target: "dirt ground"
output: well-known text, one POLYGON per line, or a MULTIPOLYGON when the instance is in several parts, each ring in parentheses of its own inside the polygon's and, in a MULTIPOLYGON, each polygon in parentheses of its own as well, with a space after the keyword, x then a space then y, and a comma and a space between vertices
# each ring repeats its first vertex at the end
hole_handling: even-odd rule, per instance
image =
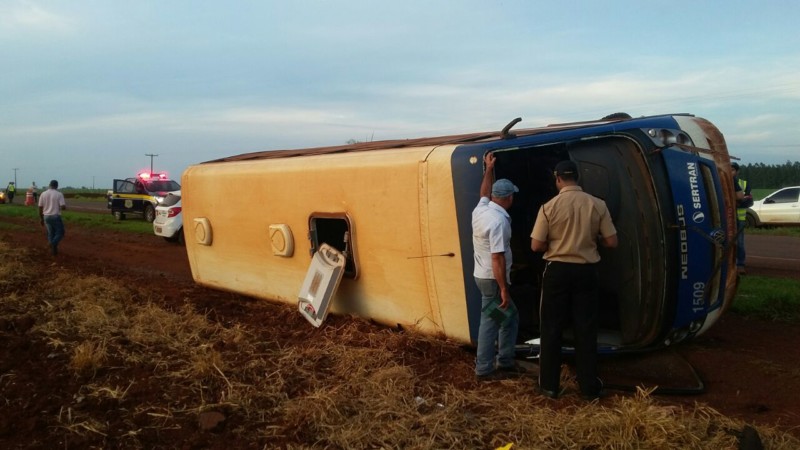
MULTIPOLYGON (((728 312, 709 332, 693 341, 663 353, 675 352, 687 360, 703 381, 704 392, 693 395, 662 395, 659 400, 687 405, 702 402, 728 416, 746 421, 751 424, 776 426, 800 437, 800 406, 797 401, 797 394, 800 390, 800 326, 749 319, 728 312)), ((132 286, 148 286, 164 297, 164 301, 180 303, 191 297, 198 308, 208 310, 210 319, 226 323, 237 322, 253 328, 272 326, 264 317, 248 314, 246 306, 253 301, 236 295, 203 288, 194 284, 184 247, 166 242, 154 236, 83 229, 67 223, 67 234, 56 262, 60 268, 79 274, 95 274, 124 281, 132 286)), ((48 253, 43 230, 38 224, 19 219, 12 222, 18 226, 0 230, 0 239, 14 247, 29 247, 44 272, 54 261, 48 253)), ((35 434, 45 423, 34 415, 24 416, 0 403, 0 442, 6 441, 7 448, 24 446, 24 434, 35 434)), ((9 351, 10 336, 21 324, 4 324, 0 320, 0 357, 11 358, 46 359, 48 349, 31 346, 20 351, 9 351)), ((423 371, 433 377, 448 376, 454 384, 472 382, 474 376, 468 369, 453 372, 452 367, 469 367, 469 363, 453 365, 450 360, 428 360, 429 370, 423 371)), ((50 389, 60 376, 37 373, 17 374, 18 378, 46 380, 43 389, 50 389)), ((27 367, 34 371, 43 367, 35 364, 24 365, 5 359, 0 376, 11 366, 17 372, 27 367)), ((607 360, 601 362, 604 372, 613 373, 631 361, 607 360)), ((47 393, 37 391, 37 384, 29 384, 31 399, 40 398, 47 393)), ((775 271, 776 276, 800 277, 800 273, 789 271, 775 271)), ((455 356, 471 362, 473 356, 468 349, 463 349, 463 353, 455 356)), ((768 276, 771 270, 754 268, 752 272, 768 276)), ((611 395, 629 395, 623 391, 611 391, 611 395)))

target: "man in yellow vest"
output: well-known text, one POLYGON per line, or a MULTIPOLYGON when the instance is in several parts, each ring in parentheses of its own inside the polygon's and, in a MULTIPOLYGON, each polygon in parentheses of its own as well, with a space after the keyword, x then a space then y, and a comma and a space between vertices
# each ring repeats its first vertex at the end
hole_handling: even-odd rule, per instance
POLYGON ((9 201, 9 203, 13 203, 13 200, 15 195, 16 189, 14 181, 10 182, 9 183, 6 189, 6 194, 9 201))
POLYGON ((737 200, 737 253, 736 257, 737 263, 737 272, 740 276, 746 274, 745 261, 746 256, 744 238, 744 231, 746 224, 746 212, 748 207, 752 206, 752 202, 751 188, 747 181, 738 177, 740 167, 737 162, 731 163, 735 191, 737 200))

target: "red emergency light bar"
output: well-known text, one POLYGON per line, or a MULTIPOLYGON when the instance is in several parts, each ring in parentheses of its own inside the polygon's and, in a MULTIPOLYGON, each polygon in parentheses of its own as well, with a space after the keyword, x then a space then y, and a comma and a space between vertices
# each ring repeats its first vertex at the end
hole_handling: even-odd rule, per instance
POLYGON ((143 172, 138 174, 138 177, 143 180, 149 180, 155 178, 157 178, 163 180, 169 179, 168 178, 167 174, 163 172, 159 173, 155 173, 143 172))

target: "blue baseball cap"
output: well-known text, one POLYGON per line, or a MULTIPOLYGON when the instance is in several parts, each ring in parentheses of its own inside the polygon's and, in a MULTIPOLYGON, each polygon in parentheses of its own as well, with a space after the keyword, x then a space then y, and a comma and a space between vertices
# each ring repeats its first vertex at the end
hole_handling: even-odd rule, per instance
POLYGON ((500 179, 495 181, 492 187, 492 196, 500 198, 507 197, 520 191, 512 182, 507 179, 500 179))

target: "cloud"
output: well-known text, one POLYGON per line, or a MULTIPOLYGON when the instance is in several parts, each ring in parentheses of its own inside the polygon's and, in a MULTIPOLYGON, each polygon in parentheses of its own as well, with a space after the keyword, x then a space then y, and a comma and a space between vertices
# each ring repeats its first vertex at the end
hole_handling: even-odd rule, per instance
POLYGON ((150 112, 142 113, 118 114, 84 118, 75 120, 55 121, 49 123, 38 125, 8 126, 0 127, 0 135, 24 135, 57 134, 81 131, 83 132, 95 130, 139 130, 146 128, 161 127, 168 123, 180 119, 163 113, 150 112))
POLYGON ((254 125, 309 125, 325 123, 346 123, 349 119, 349 113, 342 111, 291 107, 293 108, 237 108, 224 110, 212 115, 206 116, 203 121, 225 124, 254 125))
POLYGON ((0 5, 0 31, 0 35, 14 36, 18 33, 27 31, 42 32, 55 32, 59 33, 68 32, 74 28, 73 21, 69 17, 55 13, 40 6, 31 1, 20 0, 0 5))
POLYGON ((774 113, 768 113, 757 115, 744 117, 736 121, 737 126, 744 129, 768 126, 773 126, 777 124, 787 125, 796 119, 792 117, 789 117, 774 113))

